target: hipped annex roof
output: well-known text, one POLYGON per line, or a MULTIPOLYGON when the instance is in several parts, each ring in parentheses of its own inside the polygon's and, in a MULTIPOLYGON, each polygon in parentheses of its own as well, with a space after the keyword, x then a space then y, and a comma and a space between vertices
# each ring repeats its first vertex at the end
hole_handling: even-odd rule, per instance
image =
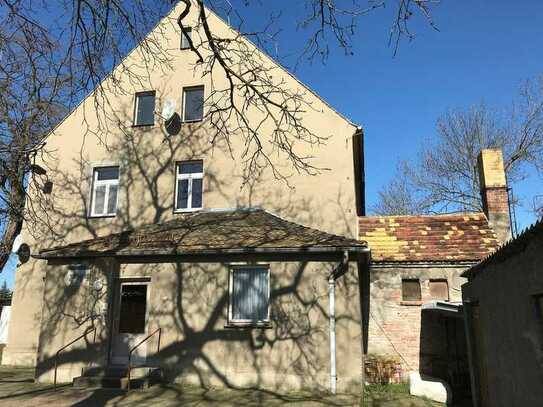
POLYGON ((119 256, 160 255, 172 256, 232 253, 277 253, 293 251, 302 252, 367 251, 367 243, 327 233, 288 221, 261 209, 206 211, 176 215, 176 219, 159 224, 146 225, 138 228, 94 239, 43 250, 35 257, 45 259, 119 256))
POLYGON ((499 244, 495 233, 489 225, 486 216, 482 213, 457 214, 424 216, 372 216, 359 218, 359 237, 370 245, 373 262, 415 262, 419 261, 438 262, 461 261, 469 262, 478 261, 487 256, 498 248, 499 244))

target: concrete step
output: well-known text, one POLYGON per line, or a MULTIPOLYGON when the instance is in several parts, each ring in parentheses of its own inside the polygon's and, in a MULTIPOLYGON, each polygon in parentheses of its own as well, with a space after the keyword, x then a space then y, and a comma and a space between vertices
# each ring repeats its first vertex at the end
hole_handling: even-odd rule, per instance
MULTIPOLYGON (((104 367, 95 367, 83 369, 82 376, 74 378, 73 382, 73 386, 79 388, 100 388, 127 389, 128 385, 127 368, 123 366, 106 366, 104 367)), ((130 387, 134 389, 144 389, 158 383, 162 383, 162 369, 155 367, 142 366, 131 369, 130 387)))
MULTIPOLYGON (((125 366, 116 366, 98 366, 86 368, 82 369, 82 376, 89 376, 87 377, 96 376, 121 377, 127 376, 128 372, 128 368, 125 366)), ((161 375, 161 369, 156 367, 148 366, 140 366, 131 368, 131 377, 142 377, 159 374, 161 375)))

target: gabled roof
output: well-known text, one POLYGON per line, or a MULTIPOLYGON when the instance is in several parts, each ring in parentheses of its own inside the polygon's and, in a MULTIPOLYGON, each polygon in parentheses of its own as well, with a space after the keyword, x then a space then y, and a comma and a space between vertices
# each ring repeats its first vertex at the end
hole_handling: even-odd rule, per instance
POLYGON ((499 245, 496 235, 492 229, 483 213, 467 213, 465 214, 455 214, 424 216, 371 216, 359 218, 359 238, 367 241, 372 253, 372 261, 377 262, 468 262, 478 261, 493 252, 499 245))
MULTIPOLYGON (((173 2, 169 11, 160 19, 156 23, 150 31, 136 44, 129 50, 126 54, 105 76, 100 83, 85 95, 53 128, 48 134, 53 134, 55 130, 61 126, 64 122, 82 106, 85 101, 93 95, 96 90, 103 86, 106 81, 110 80, 115 71, 124 67, 126 61, 138 51, 147 37, 151 36, 153 32, 157 30, 162 22, 167 19, 172 18, 171 15, 176 12, 180 5, 180 1, 173 2)), ((285 74, 289 76, 301 86, 315 97, 333 112, 355 128, 362 128, 357 124, 343 113, 336 108, 307 84, 300 79, 278 60, 267 53, 264 49, 254 42, 249 37, 243 36, 241 38, 253 47, 285 74)), ((216 18, 237 36, 242 34, 228 23, 223 17, 209 7, 204 5, 205 11, 216 18)))
POLYGON ((471 278, 483 271, 487 266, 501 262, 524 251, 527 246, 537 237, 543 236, 543 218, 525 230, 515 238, 510 240, 480 262, 467 270, 461 275, 464 277, 471 278))
POLYGON ((176 219, 159 224, 153 224, 98 238, 43 250, 35 257, 47 259, 116 256, 162 255, 171 256, 234 253, 277 253, 295 251, 299 252, 366 251, 367 243, 331 234, 288 221, 264 210, 254 209, 214 210, 175 215, 176 219))

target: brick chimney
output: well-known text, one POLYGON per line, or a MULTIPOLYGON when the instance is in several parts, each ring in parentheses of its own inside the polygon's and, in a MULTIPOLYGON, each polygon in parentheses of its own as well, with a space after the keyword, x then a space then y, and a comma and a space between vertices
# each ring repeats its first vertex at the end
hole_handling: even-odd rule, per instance
POLYGON ((508 193, 503 161, 502 151, 499 149, 483 149, 478 157, 478 168, 483 208, 489 223, 496 233, 498 240, 502 243, 511 238, 508 193))

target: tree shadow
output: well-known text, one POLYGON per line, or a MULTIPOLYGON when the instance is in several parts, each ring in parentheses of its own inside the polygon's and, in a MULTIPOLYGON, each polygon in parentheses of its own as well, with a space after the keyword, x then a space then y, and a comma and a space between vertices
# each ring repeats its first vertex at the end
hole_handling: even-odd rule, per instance
MULTIPOLYGON (((233 389, 258 389, 258 393, 280 397, 280 392, 289 387, 324 389, 329 382, 328 317, 327 279, 341 258, 315 262, 301 256, 280 262, 276 257, 252 255, 241 258, 248 263, 268 263, 272 266, 270 301, 272 325, 265 328, 235 328, 228 325, 228 268, 241 259, 215 256, 196 262, 121 261, 115 258, 76 260, 90 268, 80 285, 68 286, 63 281, 67 267, 75 261, 60 260, 50 261, 34 260, 30 267, 46 271, 42 314, 38 320, 41 326, 36 377, 51 377, 56 361, 65 376, 73 376, 80 368, 108 365, 114 324, 116 285, 121 277, 149 277, 153 291, 148 320, 148 332, 161 327, 164 333, 159 353, 148 354, 148 364, 162 367, 167 380, 197 385, 203 388, 221 386, 233 389), (55 353, 63 346, 90 328, 95 329, 56 358, 55 353), (93 284, 97 279, 104 283, 102 290, 95 290, 93 284)), ((175 218, 173 193, 177 160, 204 159, 204 207, 207 197, 213 202, 238 207, 263 206, 287 219, 313 225, 343 224, 346 231, 351 226, 345 215, 343 192, 340 187, 330 197, 330 205, 335 205, 337 216, 324 213, 307 197, 298 198, 296 192, 283 185, 276 185, 265 171, 252 177, 242 191, 235 188, 246 181, 246 175, 235 171, 225 178, 223 171, 230 171, 236 164, 232 156, 229 163, 225 160, 231 153, 228 145, 210 142, 204 122, 184 126, 179 136, 169 137, 159 128, 145 129, 119 126, 120 137, 106 148, 97 147, 104 158, 99 162, 83 147, 77 160, 67 163, 60 160, 49 168, 54 187, 52 193, 40 203, 44 215, 33 229, 43 248, 120 232, 117 249, 127 244, 131 231, 146 224, 157 224, 175 218), (117 216, 113 218, 89 218, 92 166, 106 161, 119 165, 121 169, 117 216)), ((352 268, 337 284, 337 322, 339 363, 361 365, 348 359, 352 353, 359 356, 362 343, 362 324, 359 274, 352 268)), ((87 399, 99 404, 107 399, 108 395, 98 391, 87 399)), ((273 229, 261 231, 263 241, 273 241, 273 229)), ((148 349, 157 349, 157 337, 149 339, 148 349)), ((125 106, 126 122, 130 122, 132 106, 125 106)), ((339 366, 346 377, 351 368, 339 366)), ((173 387, 161 387, 165 391, 172 391, 173 387)))

